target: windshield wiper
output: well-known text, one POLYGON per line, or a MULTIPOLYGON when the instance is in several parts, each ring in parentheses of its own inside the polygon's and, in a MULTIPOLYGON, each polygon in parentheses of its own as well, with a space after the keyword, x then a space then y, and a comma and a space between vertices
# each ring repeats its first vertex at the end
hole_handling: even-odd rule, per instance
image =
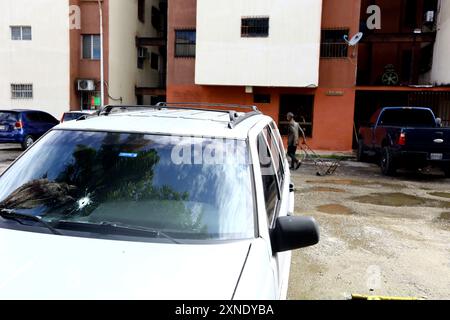
POLYGON ((16 221, 22 224, 21 219, 28 220, 39 223, 49 229, 53 234, 58 235, 63 235, 62 233, 55 229, 55 228, 45 221, 43 219, 41 216, 37 216, 20 213, 12 209, 0 208, 0 215, 3 219, 12 220, 16 221))
POLYGON ((118 223, 108 222, 105 221, 98 223, 81 222, 66 220, 62 220, 57 222, 59 224, 69 224, 80 226, 97 227, 101 227, 108 228, 114 230, 123 230, 133 232, 139 232, 152 234, 154 236, 159 238, 162 237, 167 239, 176 244, 183 244, 179 241, 162 231, 157 229, 130 225, 118 223))

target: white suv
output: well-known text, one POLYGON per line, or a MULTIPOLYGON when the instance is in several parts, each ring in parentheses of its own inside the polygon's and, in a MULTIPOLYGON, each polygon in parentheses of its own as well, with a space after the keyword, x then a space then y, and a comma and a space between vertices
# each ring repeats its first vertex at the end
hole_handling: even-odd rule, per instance
POLYGON ((224 110, 245 108, 237 105, 214 105, 208 110, 196 104, 161 104, 157 106, 125 107, 106 107, 100 115, 61 124, 49 132, 12 164, 0 177, 0 272, 5 280, 0 285, 0 299, 239 299, 286 299, 292 250, 316 244, 319 240, 318 228, 313 218, 291 216, 294 209, 294 194, 281 137, 273 120, 252 107, 247 113, 224 110))

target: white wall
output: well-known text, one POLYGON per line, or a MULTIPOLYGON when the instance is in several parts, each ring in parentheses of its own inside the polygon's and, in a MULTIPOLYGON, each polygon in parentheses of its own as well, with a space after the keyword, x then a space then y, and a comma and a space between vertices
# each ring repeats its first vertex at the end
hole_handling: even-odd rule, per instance
POLYGON ((450 0, 440 0, 440 10, 438 18, 438 29, 436 41, 434 49, 433 66, 431 74, 431 81, 439 85, 450 85, 450 0))
MULTIPOLYGON (((151 23, 151 9, 153 4, 157 9, 159 6, 159 0, 146 0, 145 23, 141 23, 138 19, 137 0, 109 0, 109 29, 110 36, 109 49, 109 81, 110 95, 115 98, 123 97, 123 104, 136 104, 135 86, 142 87, 157 87, 159 79, 158 71, 151 68, 149 59, 146 60, 143 69, 137 69, 137 51, 135 37, 156 37, 157 34, 151 23)), ((149 53, 152 52, 158 53, 158 47, 149 47, 149 53)), ((120 102, 110 100, 110 104, 120 104, 120 102)))
POLYGON ((281 87, 298 87, 317 86, 319 78, 319 68, 322 0, 197 0, 197 42, 196 65, 196 84, 205 85, 274 86, 281 87), (269 16, 269 38, 241 38, 241 18, 247 16, 269 16))
POLYGON ((27 108, 43 110, 48 112, 59 118, 63 112, 69 110, 69 7, 68 0, 0 0, 0 108, 27 108), (34 96, 32 100, 11 100, 11 83, 23 84, 33 84, 34 96), (10 25, 23 25, 32 27, 32 41, 11 41, 10 25))

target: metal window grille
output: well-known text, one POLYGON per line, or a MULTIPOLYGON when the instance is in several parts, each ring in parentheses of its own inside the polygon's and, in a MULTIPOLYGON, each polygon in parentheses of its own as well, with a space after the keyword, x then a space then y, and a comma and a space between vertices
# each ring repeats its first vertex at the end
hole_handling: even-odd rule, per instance
POLYGON ((196 30, 177 30, 175 36, 175 57, 195 57, 196 53, 196 30))
POLYGON ((263 17, 259 18, 242 18, 241 27, 241 37, 268 37, 269 35, 269 18, 267 17, 263 17))
POLYGON ((322 30, 321 51, 321 58, 346 58, 348 55, 348 44, 344 41, 344 36, 349 34, 349 29, 328 29, 322 30))
POLYGON ((408 106, 413 107, 428 107, 432 109, 436 116, 441 118, 443 127, 450 127, 450 92, 442 92, 412 92, 408 94, 408 106))
POLYGON ((14 99, 32 99, 33 97, 33 85, 31 84, 11 84, 11 98, 14 99))
POLYGON ((32 40, 32 28, 29 26, 11 26, 11 39, 14 40, 32 40))

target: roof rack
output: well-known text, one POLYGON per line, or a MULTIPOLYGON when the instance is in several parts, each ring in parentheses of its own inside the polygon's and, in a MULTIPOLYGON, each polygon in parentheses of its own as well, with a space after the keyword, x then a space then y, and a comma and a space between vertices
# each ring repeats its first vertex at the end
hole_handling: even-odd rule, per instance
POLYGON ((227 113, 230 119, 228 125, 229 128, 232 129, 245 120, 254 116, 262 114, 256 106, 250 106, 230 104, 222 104, 200 103, 170 103, 162 102, 155 105, 108 105, 102 108, 98 113, 99 116, 108 116, 115 109, 127 110, 135 108, 136 109, 147 109, 160 110, 164 109, 175 110, 190 110, 205 111, 221 113, 227 113), (214 107, 228 107, 238 109, 248 109, 253 111, 245 113, 241 115, 234 110, 213 109, 209 109, 201 108, 201 106, 214 107))
POLYGON ((223 107, 239 109, 249 109, 253 111, 259 111, 258 107, 254 105, 245 105, 233 104, 213 103, 182 103, 180 102, 174 103, 161 102, 157 104, 157 106, 162 107, 168 107, 173 106, 177 107, 191 106, 198 107, 202 106, 211 107, 223 107))

